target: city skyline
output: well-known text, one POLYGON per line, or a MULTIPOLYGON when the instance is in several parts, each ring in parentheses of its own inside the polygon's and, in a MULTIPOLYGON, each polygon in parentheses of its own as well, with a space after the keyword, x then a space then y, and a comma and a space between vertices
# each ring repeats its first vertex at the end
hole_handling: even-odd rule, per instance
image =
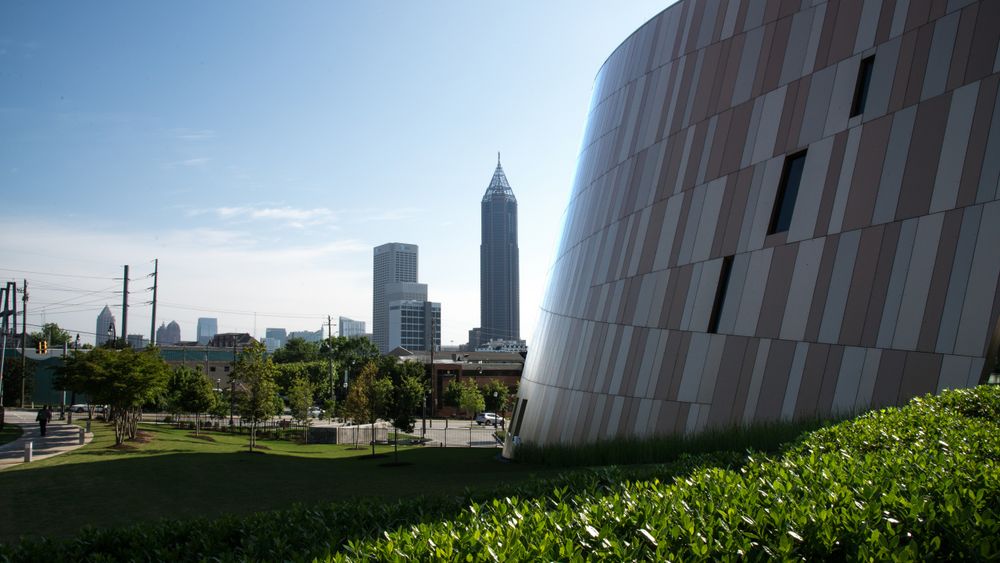
POLYGON ((596 2, 510 3, 503 8, 455 3, 377 7, 365 4, 246 5, 234 13, 229 4, 116 5, 113 10, 67 3, 5 3, 0 8, 0 183, 5 186, 5 220, 0 227, 0 279, 29 280, 29 330, 51 321, 93 342, 94 318, 105 303, 121 319, 121 265, 130 264, 129 332, 148 334, 152 320, 147 280, 154 258, 160 258, 157 320, 176 320, 184 334, 194 334, 197 317, 218 317, 220 332, 247 332, 261 337, 266 326, 315 331, 330 314, 371 322, 370 248, 386 240, 404 240, 422 246, 423 277, 444 309, 442 344, 463 344, 469 329, 479 325, 478 239, 482 173, 499 149, 516 170, 521 226, 521 336, 530 340, 559 232, 559 216, 566 206, 593 81, 606 56, 626 35, 665 7, 663 2, 643 1, 615 7, 596 2))

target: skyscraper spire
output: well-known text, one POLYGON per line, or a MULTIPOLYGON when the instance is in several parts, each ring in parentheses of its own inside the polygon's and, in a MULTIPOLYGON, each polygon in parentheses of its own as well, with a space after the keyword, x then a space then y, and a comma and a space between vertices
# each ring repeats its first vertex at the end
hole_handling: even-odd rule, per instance
POLYGON ((498 151, 498 161, 497 166, 500 167, 500 151, 498 151))

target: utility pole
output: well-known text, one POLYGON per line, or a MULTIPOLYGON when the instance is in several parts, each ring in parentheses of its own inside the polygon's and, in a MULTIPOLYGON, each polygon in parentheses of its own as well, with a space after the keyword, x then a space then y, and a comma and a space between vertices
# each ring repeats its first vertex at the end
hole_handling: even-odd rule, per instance
POLYGON ((122 311, 122 328, 121 332, 123 343, 127 343, 127 320, 128 298, 129 266, 124 264, 123 294, 122 311))
POLYGON ((27 319, 26 320, 27 304, 29 298, 27 281, 23 278, 22 303, 22 325, 21 348, 21 388, 20 407, 24 408, 25 401, 26 367, 26 350, 25 352, 27 319))
MULTIPOLYGON (((335 398, 335 378, 333 360, 332 319, 331 315, 328 315, 328 339, 329 365, 331 389, 331 405, 335 398)), ((329 412, 331 420, 333 415, 329 412)))
POLYGON ((158 259, 154 259, 154 267, 153 278, 154 280, 152 288, 153 293, 152 304, 152 316, 150 334, 150 344, 155 346, 156 342, 155 338, 156 320, 157 288, 158 282, 158 259))

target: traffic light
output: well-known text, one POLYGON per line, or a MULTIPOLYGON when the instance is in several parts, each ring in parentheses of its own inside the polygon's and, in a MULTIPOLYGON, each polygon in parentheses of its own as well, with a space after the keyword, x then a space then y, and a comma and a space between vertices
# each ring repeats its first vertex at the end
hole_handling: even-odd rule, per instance
POLYGON ((48 347, 48 342, 44 340, 38 343, 38 353, 43 355, 47 353, 48 347))

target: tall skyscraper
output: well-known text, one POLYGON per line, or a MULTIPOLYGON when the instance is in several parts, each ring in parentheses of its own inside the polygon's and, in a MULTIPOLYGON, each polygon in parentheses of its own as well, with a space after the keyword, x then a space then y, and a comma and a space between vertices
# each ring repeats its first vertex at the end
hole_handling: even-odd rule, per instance
POLYGON ((207 345, 212 338, 218 333, 218 323, 216 318, 199 318, 197 324, 197 341, 199 345, 207 345))
POLYGON ((482 222, 481 257, 481 338, 485 341, 496 339, 519 340, 519 256, 517 236, 517 202, 510 185, 501 166, 498 152, 498 163, 481 203, 482 222))
POLYGON ((399 243, 388 243, 374 248, 373 277, 373 334, 374 342, 382 353, 389 352, 388 325, 388 302, 386 293, 387 285, 402 282, 416 283, 418 271, 418 245, 399 243))
POLYGON ((174 344, 181 341, 181 333, 179 324, 175 321, 172 321, 168 324, 163 324, 156 330, 156 345, 167 345, 174 344))
POLYGON ((109 307, 106 305, 97 317, 95 333, 96 337, 96 345, 100 346, 106 343, 109 339, 109 331, 112 326, 115 325, 115 318, 109 307))
POLYGON ((366 329, 365 322, 356 320, 341 316, 338 321, 339 331, 339 335, 342 337, 359 337, 364 336, 366 329))

